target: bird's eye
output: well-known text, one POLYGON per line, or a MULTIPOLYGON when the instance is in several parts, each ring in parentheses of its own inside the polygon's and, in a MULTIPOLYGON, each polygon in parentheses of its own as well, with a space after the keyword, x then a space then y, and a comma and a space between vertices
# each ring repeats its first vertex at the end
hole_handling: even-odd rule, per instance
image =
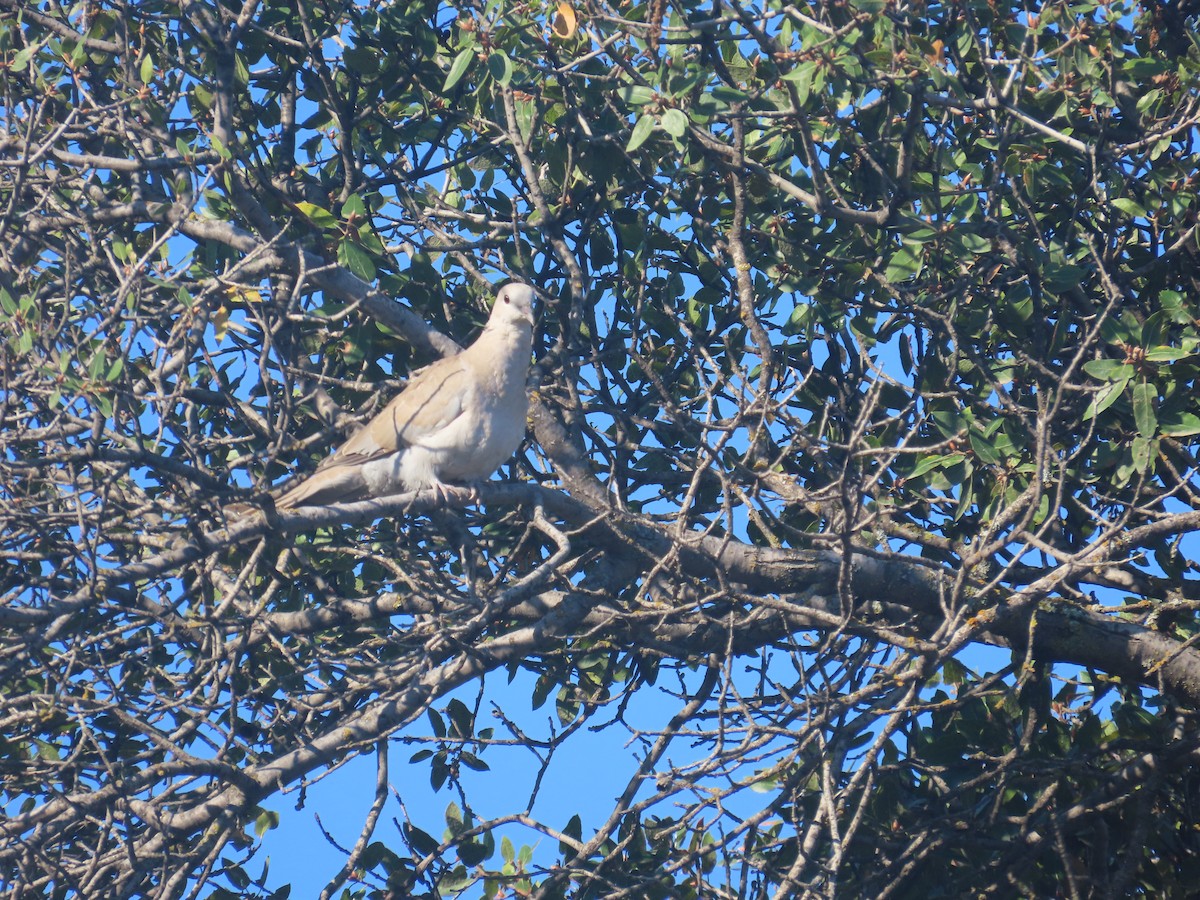
POLYGON ((510 299, 508 295, 504 295, 503 300, 506 304, 511 303, 510 299))

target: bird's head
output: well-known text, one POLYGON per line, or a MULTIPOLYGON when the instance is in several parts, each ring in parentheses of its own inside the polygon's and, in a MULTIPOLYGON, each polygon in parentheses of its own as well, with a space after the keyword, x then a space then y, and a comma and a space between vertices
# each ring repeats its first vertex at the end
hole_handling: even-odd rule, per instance
POLYGON ((522 321, 526 322, 532 328, 534 324, 533 301, 534 292, 530 286, 520 282, 510 282, 501 288, 497 295, 491 314, 490 323, 514 325, 522 321))

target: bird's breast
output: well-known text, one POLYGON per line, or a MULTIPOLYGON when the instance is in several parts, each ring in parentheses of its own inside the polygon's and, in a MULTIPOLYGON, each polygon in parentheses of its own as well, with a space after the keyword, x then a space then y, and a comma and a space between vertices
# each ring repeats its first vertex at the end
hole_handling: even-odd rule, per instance
POLYGON ((522 390, 505 404, 496 394, 481 396, 478 403, 470 404, 471 413, 465 413, 436 435, 436 441, 422 442, 425 448, 438 453, 435 468, 438 477, 446 480, 467 481, 485 479, 513 454, 524 438, 527 412, 527 398, 522 390))

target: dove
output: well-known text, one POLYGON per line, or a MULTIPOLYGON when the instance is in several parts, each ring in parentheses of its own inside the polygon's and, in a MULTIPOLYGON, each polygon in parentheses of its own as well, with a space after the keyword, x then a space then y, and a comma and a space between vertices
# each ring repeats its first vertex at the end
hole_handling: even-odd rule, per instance
POLYGON ((525 435, 528 404, 526 385, 531 357, 534 320, 532 287, 513 281, 500 288, 486 326, 474 343, 458 354, 440 360, 415 374, 397 397, 318 466, 313 474, 284 492, 274 503, 281 509, 349 502, 433 487, 444 500, 449 492, 444 481, 471 482, 487 478, 516 451, 525 435))

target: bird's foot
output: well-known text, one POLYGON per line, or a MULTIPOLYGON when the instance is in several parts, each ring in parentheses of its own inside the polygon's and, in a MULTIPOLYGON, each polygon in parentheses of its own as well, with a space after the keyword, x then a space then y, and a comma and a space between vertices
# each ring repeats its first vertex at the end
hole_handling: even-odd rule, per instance
POLYGON ((464 486, 450 485, 440 481, 435 481, 431 486, 437 496, 443 505, 448 504, 452 497, 459 500, 463 499, 473 503, 478 502, 478 490, 473 486, 464 486))

